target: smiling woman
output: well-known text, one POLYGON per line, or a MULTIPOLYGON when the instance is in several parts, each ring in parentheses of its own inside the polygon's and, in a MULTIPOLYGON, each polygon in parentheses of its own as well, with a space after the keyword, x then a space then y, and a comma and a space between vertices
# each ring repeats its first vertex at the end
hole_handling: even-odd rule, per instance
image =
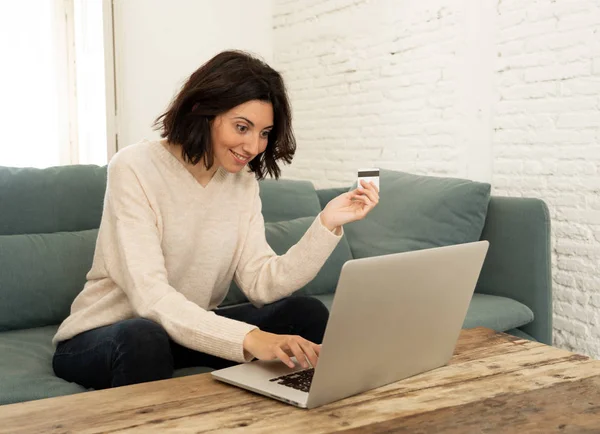
POLYGON ((53 341, 58 345, 52 362, 56 374, 66 380, 97 389, 168 378, 175 369, 196 366, 219 368, 257 358, 263 360, 279 359, 293 368, 292 355, 303 366, 316 365, 329 310, 314 297, 287 297, 314 278, 341 239, 343 224, 363 218, 379 202, 376 186, 364 183, 362 190, 345 193, 332 200, 316 218, 299 242, 279 257, 267 243, 257 180, 267 176, 280 177, 279 161, 290 163, 296 147, 292 131, 290 109, 282 77, 264 62, 245 53, 228 50, 214 57, 192 74, 166 111, 154 123, 164 139, 130 145, 118 152, 109 163, 105 201, 93 263, 84 288, 73 303, 70 316, 62 323, 53 341), (233 279, 252 304, 220 308, 233 279))

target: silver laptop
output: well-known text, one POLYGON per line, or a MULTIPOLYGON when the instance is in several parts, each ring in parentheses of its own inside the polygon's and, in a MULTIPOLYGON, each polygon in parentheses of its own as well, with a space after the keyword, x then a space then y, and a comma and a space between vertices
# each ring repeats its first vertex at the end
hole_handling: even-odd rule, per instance
POLYGON ((313 369, 290 368, 279 361, 256 361, 211 372, 214 378, 302 408, 313 408, 446 365, 453 354, 489 245, 487 241, 353 260, 344 263, 331 309, 317 366, 313 369))

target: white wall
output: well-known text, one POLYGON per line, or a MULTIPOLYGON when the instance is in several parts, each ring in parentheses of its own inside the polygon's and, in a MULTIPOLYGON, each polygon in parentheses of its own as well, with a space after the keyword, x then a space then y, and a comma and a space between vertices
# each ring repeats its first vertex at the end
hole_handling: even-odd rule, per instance
POLYGON ((518 0, 432 0, 424 2, 347 0, 299 2, 276 0, 274 8, 274 66, 282 71, 291 94, 299 153, 290 167, 284 170, 284 177, 310 179, 319 187, 351 184, 356 168, 370 165, 427 174, 461 176, 493 182, 493 194, 540 197, 549 204, 553 227, 553 264, 555 303, 555 343, 562 347, 600 357, 600 194, 600 0, 540 0, 533 2, 518 0))
POLYGON ((499 91, 493 131, 494 167, 493 185, 497 194, 540 197, 549 204, 553 228, 553 263, 555 306, 555 341, 558 345, 600 357, 600 70, 600 0, 543 0, 535 3, 516 0, 503 0, 498 6, 497 61, 495 71, 499 91))
POLYGON ((171 99, 191 73, 217 53, 226 49, 243 49, 262 56, 269 63, 272 59, 272 0, 258 0, 251 3, 241 0, 114 0, 114 28, 116 73, 117 125, 119 149, 143 138, 156 138, 159 134, 151 129, 154 119, 166 109, 171 99))
POLYGON ((306 2, 276 1, 275 6, 274 27, 275 31, 274 56, 275 67, 283 72, 293 103, 295 129, 299 144, 294 164, 284 171, 286 177, 311 178, 317 186, 346 185, 352 181, 357 167, 372 166, 430 174, 463 176, 486 181, 491 180, 491 141, 489 104, 492 76, 490 46, 493 33, 487 28, 487 38, 471 38, 479 29, 483 16, 491 12, 482 6, 464 7, 462 3, 439 0, 420 2, 385 0, 374 2, 341 0, 336 2, 314 1, 308 8, 306 2))

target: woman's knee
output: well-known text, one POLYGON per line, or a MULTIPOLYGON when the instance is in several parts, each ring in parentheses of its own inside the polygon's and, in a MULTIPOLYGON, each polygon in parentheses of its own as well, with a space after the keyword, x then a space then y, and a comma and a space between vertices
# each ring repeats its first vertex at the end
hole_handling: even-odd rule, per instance
POLYGON ((170 354, 170 340, 168 335, 164 328, 158 324, 150 320, 142 318, 135 318, 118 323, 118 329, 115 334, 114 338, 119 351, 128 353, 143 359, 158 357, 163 357, 167 354, 170 354))
POLYGON ((173 365, 169 338, 166 332, 160 325, 145 319, 131 319, 122 321, 85 332, 59 344, 53 359, 53 367, 56 375, 66 380, 78 383, 89 388, 100 389, 161 379, 170 378, 173 372, 173 365))
POLYGON ((114 361, 115 371, 113 379, 113 386, 151 381, 169 378, 173 375, 173 360, 171 352, 169 336, 162 326, 149 320, 141 318, 122 321, 115 337, 116 350, 114 361))

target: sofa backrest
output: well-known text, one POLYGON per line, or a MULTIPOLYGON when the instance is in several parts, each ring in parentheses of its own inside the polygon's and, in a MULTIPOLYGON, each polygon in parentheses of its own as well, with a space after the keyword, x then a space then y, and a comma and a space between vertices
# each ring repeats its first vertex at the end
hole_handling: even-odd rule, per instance
MULTIPOLYGON (((106 167, 76 165, 39 169, 23 169, 0 167, 0 331, 36 327, 60 323, 69 313, 70 305, 85 283, 85 276, 90 269, 101 215, 106 182, 106 167)), ((551 343, 551 307, 550 222, 547 208, 541 200, 521 198, 491 198, 482 237, 490 241, 490 251, 482 272, 477 291, 506 296, 523 302, 534 310, 536 318, 526 331, 543 342, 551 343)), ((310 181, 266 180, 260 182, 267 239, 277 253, 282 254, 301 237, 308 225, 330 200, 346 191, 349 187, 315 190, 310 181)), ((333 293, 343 263, 352 257, 348 242, 344 238, 313 282, 302 289, 306 294, 333 293)), ((246 300, 235 287, 224 304, 232 304, 246 300)), ((353 236, 353 230, 346 230, 346 236, 353 236)))
POLYGON ((259 182, 260 188, 260 196, 262 204, 262 212, 265 223, 277 222, 318 215, 321 210, 319 199, 312 183, 308 181, 294 180, 276 180, 268 179, 259 182))
POLYGON ((71 165, 44 169, 0 167, 0 235, 27 234, 37 234, 76 231, 98 228, 102 212, 103 201, 106 185, 106 167, 87 165, 71 165))
POLYGON ((91 265, 101 214, 106 181, 106 167, 80 165, 57 167, 45 169, 0 167, 0 331, 38 327, 60 323, 68 314, 72 301, 82 288, 91 265))
MULTIPOLYGON (((72 302, 85 285, 85 277, 91 266, 101 217, 106 183, 106 167, 87 165, 71 165, 44 169, 0 167, 0 331, 30 328, 58 324, 68 316, 72 302)), ((282 254, 299 239, 321 210, 319 199, 312 183, 306 181, 266 180, 260 182, 260 188, 267 239, 276 253, 282 254)), ((333 292, 343 263, 350 258, 350 249, 344 238, 315 279, 299 291, 299 293, 318 294, 333 292)), ((246 300, 234 283, 224 304, 233 304, 246 300)))

